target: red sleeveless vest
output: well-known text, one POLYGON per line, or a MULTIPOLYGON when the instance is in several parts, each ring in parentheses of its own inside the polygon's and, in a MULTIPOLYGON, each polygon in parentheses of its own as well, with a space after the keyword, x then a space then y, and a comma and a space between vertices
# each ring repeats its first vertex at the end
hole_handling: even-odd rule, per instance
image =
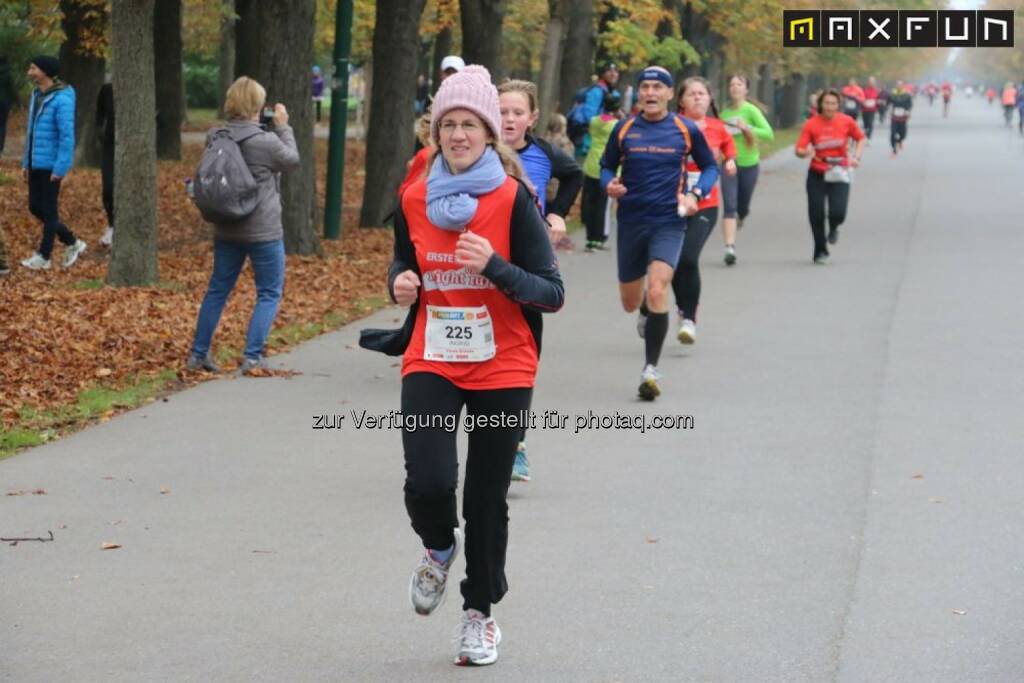
MULTIPOLYGON (((402 209, 414 247, 422 285, 413 336, 403 356, 402 375, 417 372, 430 372, 444 377, 460 388, 478 390, 533 387, 538 363, 536 343, 519 304, 511 300, 482 275, 473 275, 455 262, 454 251, 460 232, 440 229, 431 224, 426 215, 426 180, 422 179, 409 187, 402 197, 402 209), (454 362, 425 359, 427 306, 472 307, 486 306, 492 323, 496 354, 490 360, 474 362, 454 362)), ((518 182, 510 176, 498 189, 478 198, 478 209, 466 229, 489 240, 495 253, 510 261, 510 223, 518 182)))

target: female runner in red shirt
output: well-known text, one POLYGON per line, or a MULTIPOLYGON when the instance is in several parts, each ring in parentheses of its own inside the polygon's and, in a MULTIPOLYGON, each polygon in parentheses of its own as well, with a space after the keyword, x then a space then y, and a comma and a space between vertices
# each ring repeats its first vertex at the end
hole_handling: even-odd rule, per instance
MULTIPOLYGON (((677 338, 682 344, 694 344, 696 337, 696 316, 701 288, 699 261, 701 250, 717 222, 719 201, 719 188, 716 184, 707 197, 698 202, 698 212, 687 219, 687 226, 680 258, 672 281, 680 322, 677 338)), ((705 137, 708 145, 718 162, 723 164, 723 173, 732 177, 737 173, 736 158, 737 152, 734 139, 718 116, 718 110, 711 93, 710 83, 702 77, 690 77, 683 82, 677 100, 679 114, 695 122, 705 137)), ((700 169, 691 157, 687 162, 685 180, 680 197, 693 188, 700 179, 700 169)))
POLYGON ((472 65, 445 79, 432 103, 431 136, 437 150, 426 178, 415 181, 402 195, 395 223, 395 256, 389 272, 389 287, 396 304, 414 307, 405 329, 412 329, 403 356, 401 402, 406 479, 404 504, 425 551, 410 580, 409 597, 417 613, 430 615, 443 601, 449 572, 463 542, 456 511, 458 468, 456 440, 462 408, 466 408, 468 448, 463 497, 467 577, 461 582, 464 612, 455 664, 483 665, 495 662, 501 635, 490 609, 506 593, 505 563, 508 534, 507 494, 522 423, 512 422, 528 410, 538 365, 540 342, 540 312, 557 311, 563 303, 563 286, 545 226, 514 153, 502 143, 499 96, 485 67, 472 65))
POLYGON ((812 157, 806 183, 809 216, 814 243, 814 263, 827 264, 829 256, 825 233, 826 201, 828 206, 827 215, 830 228, 827 238, 828 245, 838 241, 838 228, 845 220, 852 176, 849 170, 859 166, 865 143, 865 136, 853 118, 839 112, 840 94, 834 90, 826 90, 818 99, 818 114, 806 122, 795 147, 795 154, 801 158, 812 157), (849 158, 848 148, 851 138, 857 142, 853 159, 849 158))

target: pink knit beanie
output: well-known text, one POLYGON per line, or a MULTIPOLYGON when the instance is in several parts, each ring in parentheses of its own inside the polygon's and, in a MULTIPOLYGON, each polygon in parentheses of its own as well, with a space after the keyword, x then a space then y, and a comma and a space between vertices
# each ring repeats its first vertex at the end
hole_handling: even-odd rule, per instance
POLYGON ((485 67, 478 65, 469 65, 462 70, 446 78, 442 83, 433 100, 431 111, 431 136, 434 143, 439 145, 439 128, 442 117, 450 111, 457 109, 466 109, 479 116, 495 139, 500 140, 501 120, 499 98, 496 87, 492 84, 490 74, 485 67))

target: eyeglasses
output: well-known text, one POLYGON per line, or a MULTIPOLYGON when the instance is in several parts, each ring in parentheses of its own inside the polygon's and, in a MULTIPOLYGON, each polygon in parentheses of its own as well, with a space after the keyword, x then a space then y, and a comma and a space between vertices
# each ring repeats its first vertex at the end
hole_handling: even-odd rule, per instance
POLYGON ((458 128, 461 128, 464 133, 471 134, 478 132, 482 127, 478 124, 471 121, 467 121, 460 124, 453 121, 445 121, 441 123, 440 128, 441 132, 447 135, 453 135, 458 128))

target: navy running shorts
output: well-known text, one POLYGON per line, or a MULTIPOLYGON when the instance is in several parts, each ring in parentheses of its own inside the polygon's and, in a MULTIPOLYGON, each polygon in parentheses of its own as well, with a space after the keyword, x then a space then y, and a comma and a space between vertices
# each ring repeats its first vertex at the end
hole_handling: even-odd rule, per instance
POLYGON ((679 260, 684 240, 686 225, 684 220, 675 223, 655 225, 625 225, 619 222, 617 233, 617 251, 618 275, 620 283, 628 283, 644 277, 647 273, 648 265, 655 260, 663 261, 675 270, 679 260))

